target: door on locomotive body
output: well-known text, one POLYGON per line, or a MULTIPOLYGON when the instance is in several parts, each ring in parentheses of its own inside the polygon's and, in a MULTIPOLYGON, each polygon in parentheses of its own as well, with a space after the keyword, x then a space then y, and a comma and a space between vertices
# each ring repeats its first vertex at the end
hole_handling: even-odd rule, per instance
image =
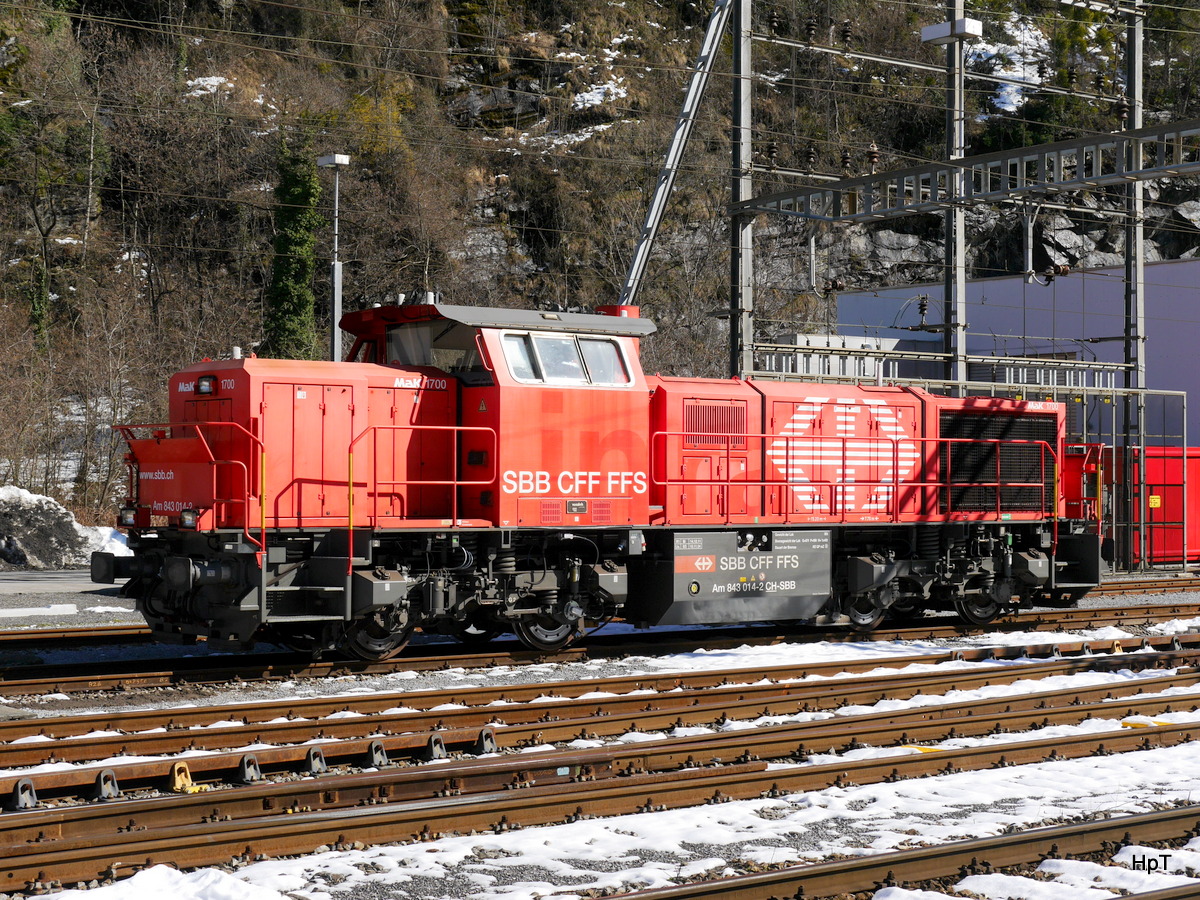
POLYGON ((760 521, 762 513, 761 462, 762 454, 761 398, 746 381, 658 377, 653 379, 654 394, 651 403, 651 460, 654 489, 653 504, 662 506, 665 524, 705 525, 760 521))
POLYGON ((368 433, 361 434, 355 444, 356 521, 360 511, 377 524, 397 526, 403 523, 395 520, 444 519, 450 516, 453 472, 453 433, 442 428, 456 424, 456 398, 452 380, 437 369, 404 367, 380 377, 372 377, 369 392, 368 433))
MULTIPOLYGON (((257 471, 252 467, 243 470, 232 466, 214 466, 212 471, 215 518, 213 524, 217 527, 235 527, 253 520, 241 503, 221 502, 221 498, 231 499, 240 495, 253 493, 253 481, 247 491, 243 472, 247 472, 250 479, 257 480, 257 471)), ((247 460, 245 440, 231 428, 216 426, 197 426, 211 449, 214 459, 227 460, 247 460)), ((227 397, 189 399, 184 403, 185 411, 182 420, 188 422, 233 422, 233 398, 227 397)))
POLYGON ((887 522, 910 521, 919 516, 925 503, 924 470, 928 451, 922 439, 924 414, 922 400, 908 388, 756 381, 753 386, 764 395, 766 415, 766 468, 768 516, 787 523, 887 522))
POLYGON ((649 398, 637 354, 637 342, 621 319, 613 317, 609 329, 599 316, 558 314, 544 323, 530 317, 530 325, 480 329, 480 340, 495 383, 485 388, 463 389, 462 424, 493 429, 497 437, 494 483, 467 491, 466 513, 491 516, 499 527, 604 527, 647 523, 649 482, 646 434, 649 398), (573 322, 587 323, 573 331, 573 322))
POLYGON ((270 372, 262 384, 263 445, 271 450, 266 455, 267 514, 277 527, 301 527, 328 524, 327 519, 345 519, 348 514, 348 481, 349 477, 348 436, 354 433, 355 393, 362 394, 366 385, 341 373, 329 379, 340 383, 320 383, 318 371, 302 372, 297 366, 295 371, 270 372), (309 374, 310 380, 286 376, 309 374))
POLYGON ((456 461, 470 456, 470 435, 458 432, 461 389, 490 380, 477 349, 476 329, 444 319, 430 319, 391 326, 386 333, 387 364, 396 370, 389 385, 380 385, 378 403, 372 402, 372 424, 377 426, 374 441, 380 466, 391 466, 390 473, 381 474, 378 490, 397 517, 407 520, 432 520, 447 524, 462 516, 459 482, 471 478, 456 461))

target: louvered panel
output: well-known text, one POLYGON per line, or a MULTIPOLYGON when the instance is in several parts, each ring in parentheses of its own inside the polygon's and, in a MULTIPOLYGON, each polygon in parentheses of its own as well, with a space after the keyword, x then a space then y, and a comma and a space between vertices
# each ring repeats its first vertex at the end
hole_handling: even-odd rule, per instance
POLYGON ((683 422, 685 434, 684 449, 746 449, 747 411, 745 403, 741 401, 723 404, 697 401, 685 402, 683 422))
MULTIPOLYGON (((989 511, 996 509, 996 491, 994 487, 968 486, 974 484, 1000 482, 1000 511, 1036 511, 1053 508, 1054 499, 1055 471, 1053 456, 1037 444, 1002 444, 998 474, 995 444, 975 443, 942 444, 939 451, 942 477, 957 487, 942 491, 941 509, 960 512, 989 511), (1032 483, 1044 483, 1044 491, 1032 483)), ((942 438, 969 439, 973 441, 1043 441, 1053 449, 1057 439, 1057 417, 1053 415, 1001 415, 993 412, 977 413, 942 411, 940 418, 940 434, 942 438)))

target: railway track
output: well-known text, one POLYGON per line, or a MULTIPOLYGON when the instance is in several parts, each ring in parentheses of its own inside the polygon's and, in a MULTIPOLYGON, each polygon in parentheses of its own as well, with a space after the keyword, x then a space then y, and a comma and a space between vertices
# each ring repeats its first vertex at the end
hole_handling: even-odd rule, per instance
POLYGON ((1114 596, 1147 594, 1156 595, 1195 591, 1200 591, 1200 577, 1179 573, 1174 573, 1169 575, 1150 577, 1140 577, 1113 579, 1089 591, 1088 596, 1114 596))
MULTIPOLYGON (((353 702, 355 719, 318 720, 314 714, 337 708, 334 717, 352 714, 344 699, 313 702, 303 718, 285 704, 254 704, 179 711, 137 712, 5 723, 0 759, 5 767, 110 758, 104 765, 0 778, 0 796, 9 797, 9 806, 28 807, 34 798, 114 794, 113 788, 180 783, 183 774, 177 759, 121 763, 115 754, 137 756, 207 750, 207 755, 182 762, 191 779, 244 778, 247 773, 277 771, 311 774, 334 762, 379 765, 444 757, 447 751, 482 752, 636 732, 670 731, 681 727, 822 711, 892 699, 1077 672, 1129 667, 1134 661, 1101 657, 1022 665, 845 679, 836 682, 763 682, 764 676, 781 674, 765 669, 710 673, 690 679, 612 679, 601 683, 608 697, 600 708, 594 699, 548 702, 531 689, 517 692, 525 702, 515 703, 511 692, 473 690, 474 701, 455 719, 423 717, 414 711, 393 715, 378 712, 393 700, 385 697, 353 702), (257 751, 218 751, 238 744, 273 745, 257 751), (241 716, 244 728, 213 727, 241 716), (713 686, 730 679, 755 683, 719 688, 713 686), (511 704, 494 714, 498 694, 511 704), (321 754, 310 753, 315 728, 321 754), (89 736, 88 742, 45 743, 89 736), (670 691, 648 698, 644 692, 656 688, 670 691), (284 722, 271 719, 286 710, 292 715, 284 722), (36 736, 37 747, 24 744, 36 736)), ((1191 666, 1171 675, 1089 687, 1079 687, 990 702, 945 703, 908 713, 861 714, 845 719, 761 728, 756 736, 763 756, 821 753, 861 742, 909 742, 1044 726, 1050 706, 1071 706, 1055 720, 1076 722, 1120 705, 1125 715, 1159 715, 1180 700, 1136 696, 1170 688, 1200 688, 1200 674, 1191 666)), ((655 755, 655 768, 681 764, 690 757, 707 761, 733 759, 744 753, 744 738, 735 733, 707 735, 655 755)), ((431 692, 404 696, 410 706, 434 708, 471 699, 458 692, 431 692)), ((1188 651, 1144 654, 1136 664, 1145 667, 1200 660, 1200 647, 1188 651)), ((573 682, 543 686, 554 695, 582 693, 597 682, 573 682)))
MULTIPOLYGON (((486 743, 481 730, 494 728, 495 742, 512 749, 556 741, 619 735, 629 730, 652 731, 729 719, 744 719, 824 710, 953 689, 957 690, 1086 671, 1200 664, 1200 636, 1184 647, 1156 650, 1148 641, 1141 653, 1061 656, 1037 662, 1011 664, 1031 648, 920 655, 854 664, 824 663, 799 670, 789 667, 601 679, 508 687, 325 698, 172 710, 133 711, 0 722, 0 769, 131 756, 217 750, 242 745, 278 745, 342 739, 376 739, 388 751, 412 759, 428 752, 432 740, 458 750, 486 743), (879 674, 881 670, 951 662, 977 662, 972 668, 879 674), (856 671, 870 674, 835 679, 836 672, 856 671)), ((0 795, 10 794, 16 778, 0 778, 0 795)), ((1040 649, 1048 655, 1065 648, 1051 645, 1040 649)))
MULTIPOLYGON (((120 624, 116 625, 91 625, 80 628, 42 628, 0 629, 0 650, 27 647, 78 647, 87 644, 140 644, 153 642, 150 629, 138 624, 120 624)), ((1185 575, 1171 575, 1148 578, 1123 578, 1119 581, 1111 581, 1091 590, 1089 596, 1131 596, 1143 594, 1160 595, 1191 592, 1200 589, 1200 577, 1185 575)), ((1021 613, 1018 617, 1001 618, 994 626, 1000 628, 1019 619, 1045 617, 1050 613, 1041 611, 1021 613)), ((1181 611, 1191 607, 1200 615, 1200 604, 1177 604, 1181 611)), ((808 630, 822 632, 830 631, 828 625, 808 630)), ((895 630, 881 629, 881 634, 894 634, 895 630)), ((1140 610, 1141 606, 1133 606, 1129 610, 1140 610)), ((716 632, 728 629, 712 629, 716 632)), ((799 628, 800 635, 806 630, 799 628)))
MULTIPOLYGON (((497 641, 477 650, 461 652, 458 645, 430 643, 414 647, 398 659, 373 663, 354 660, 314 660, 298 654, 276 653, 186 657, 172 659, 116 660, 56 665, 50 675, 39 664, 0 667, 0 696, 11 697, 49 693, 120 691, 178 686, 385 674, 397 671, 424 671, 621 657, 651 650, 656 654, 813 640, 861 640, 918 641, 949 639, 977 630, 952 617, 931 617, 901 628, 877 629, 869 635, 799 625, 782 634, 776 629, 728 628, 686 632, 656 632, 642 637, 594 635, 581 645, 549 654, 527 650, 512 641, 497 641)), ((1110 626, 1134 628, 1172 619, 1200 617, 1200 603, 1171 603, 1109 608, 1027 612, 992 623, 990 631, 1032 631, 1069 630, 1110 626)), ((70 630, 56 629, 53 633, 58 641, 70 630)), ((78 629, 80 640, 85 642, 88 629, 78 629)), ((2 641, 6 633, 0 631, 0 650, 7 646, 2 641)))
MULTIPOLYGON (((1200 722, 1158 723, 1145 717, 1200 707, 1200 669, 1177 666, 1196 660, 1200 646, 1147 645, 1142 652, 1098 657, 1076 642, 1058 649, 1079 656, 1008 665, 953 666, 926 673, 762 684, 763 669, 633 680, 542 685, 555 696, 600 689, 604 714, 569 720, 545 701, 489 708, 506 713, 525 707, 546 710, 540 721, 495 726, 491 737, 503 748, 572 737, 582 724, 592 737, 672 727, 671 718, 719 727, 725 719, 759 716, 771 690, 793 710, 830 711, 848 703, 944 692, 992 679, 994 684, 1061 673, 1168 665, 1177 670, 1113 684, 1092 684, 1016 696, 888 710, 701 735, 661 735, 651 742, 457 760, 430 767, 398 765, 385 755, 355 760, 379 770, 328 772, 337 742, 320 743, 324 758, 307 769, 308 778, 263 783, 265 767, 247 762, 214 774, 225 781, 208 793, 195 791, 206 757, 190 758, 172 772, 174 795, 120 800, 121 766, 113 763, 103 802, 29 809, 0 814, 0 882, 8 892, 116 876, 162 860, 188 867, 308 851, 317 847, 429 839, 443 833, 505 829, 598 816, 779 796, 804 791, 1168 746, 1200 737, 1200 722), (1114 725, 1107 731, 1036 739, 1006 733, 1095 719, 1109 719, 1114 725), (815 754, 858 750, 868 743, 897 753, 879 758, 827 760, 815 754), (936 743, 972 735, 990 735, 981 747, 939 748, 936 743), (670 688, 670 694, 628 693, 670 688), (653 708, 664 696, 670 708, 653 708), (764 760, 788 763, 769 769, 764 760), (1170 687, 1170 696, 1149 696, 1170 687)), ((804 868, 804 897, 817 897, 816 886, 859 883, 814 880, 813 867, 804 868)), ((416 706, 432 706, 448 694, 405 695, 416 706)), ((375 707, 391 698, 338 698, 362 704, 377 722, 375 707)), ((206 714, 229 717, 250 708, 240 704, 206 714)), ((45 726, 51 738, 58 720, 40 720, 25 727, 45 726)), ((910 870, 898 856, 892 869, 903 879, 910 870)), ((145 725, 131 714, 108 725, 145 725)), ((1132 642, 1110 642, 1106 649, 1140 649, 1132 642)), ((258 716, 275 712, 267 704, 254 704, 258 716)), ((476 688, 472 702, 495 702, 476 688)), ((827 674, 830 667, 820 665, 806 674, 827 674)), ((16 741, 17 726, 11 726, 4 739, 16 741)), ((185 711, 160 711, 159 726, 165 718, 185 711)))
MULTIPOLYGON (((784 896, 812 900, 874 890, 884 885, 915 886, 940 878, 996 871, 1000 868, 1036 864, 1045 859, 1111 853, 1113 849, 1129 843, 1150 844, 1176 842, 1191 836, 1200 825, 1200 806, 1190 805, 1175 809, 1037 829, 998 837, 948 843, 917 849, 788 868, 773 872, 688 884, 673 888, 612 895, 629 900, 775 900, 784 896)), ((1192 884, 1129 895, 1129 900, 1191 900, 1197 896, 1200 885, 1192 884)))

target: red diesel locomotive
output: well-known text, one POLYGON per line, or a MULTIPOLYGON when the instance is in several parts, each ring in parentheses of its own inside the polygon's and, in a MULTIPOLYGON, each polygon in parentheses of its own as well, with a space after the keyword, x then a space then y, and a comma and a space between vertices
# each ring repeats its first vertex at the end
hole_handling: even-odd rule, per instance
POLYGON ((1095 525, 1068 517, 1062 475, 1080 471, 1064 443, 1064 407, 1058 403, 936 396, 915 388, 646 376, 639 365, 639 340, 656 329, 627 307, 593 315, 438 305, 384 306, 346 315, 341 326, 357 338, 346 362, 306 362, 253 358, 204 361, 170 379, 170 423, 120 427, 128 443, 129 499, 121 514, 134 556, 94 555, 92 579, 107 584, 120 575, 157 637, 245 646, 259 639, 377 659, 396 653, 415 627, 480 640, 510 630, 532 649, 561 648, 581 633, 585 622, 617 616, 641 625, 816 620, 870 629, 886 614, 909 617, 929 608, 951 608, 977 624, 1039 596, 1067 598, 1099 583, 1100 555, 1095 525))

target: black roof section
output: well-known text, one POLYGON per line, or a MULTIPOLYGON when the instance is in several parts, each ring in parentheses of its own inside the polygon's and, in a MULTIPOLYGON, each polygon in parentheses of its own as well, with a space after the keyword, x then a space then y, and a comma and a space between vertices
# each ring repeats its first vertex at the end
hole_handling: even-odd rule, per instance
POLYGON ((654 323, 647 319, 591 314, 461 306, 437 304, 432 306, 441 317, 473 327, 493 327, 593 333, 616 335, 645 336, 654 333, 657 329, 654 323))
POLYGON ((414 304, 408 305, 377 307, 348 314, 342 319, 342 328, 357 334, 370 322, 386 325, 399 325, 413 322, 447 320, 472 327, 554 331, 640 337, 656 333, 657 326, 649 319, 592 314, 464 306, 443 304, 414 304))

